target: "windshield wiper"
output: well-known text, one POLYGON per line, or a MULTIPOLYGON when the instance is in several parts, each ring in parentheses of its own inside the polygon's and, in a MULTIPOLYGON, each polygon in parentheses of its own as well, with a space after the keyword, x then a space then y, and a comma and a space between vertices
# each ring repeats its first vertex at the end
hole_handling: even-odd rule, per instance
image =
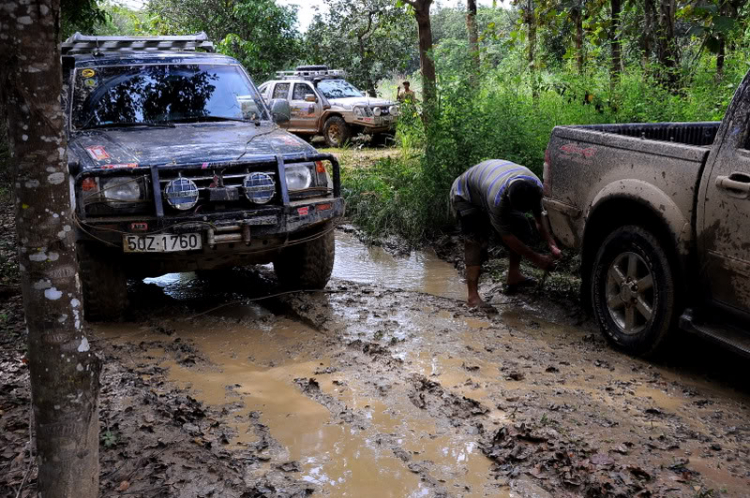
POLYGON ((164 127, 173 128, 176 126, 169 122, 124 122, 122 123, 105 123, 94 125, 88 125, 80 128, 84 130, 106 128, 116 128, 139 127, 164 127))

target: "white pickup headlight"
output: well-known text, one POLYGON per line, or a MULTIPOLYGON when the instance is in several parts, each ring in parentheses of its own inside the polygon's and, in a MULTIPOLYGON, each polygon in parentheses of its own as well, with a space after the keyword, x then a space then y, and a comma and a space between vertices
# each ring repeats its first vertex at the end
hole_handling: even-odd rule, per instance
POLYGON ((101 191, 106 201, 113 204, 127 202, 136 202, 141 200, 141 188, 139 184, 139 178, 133 177, 122 177, 118 178, 103 179, 100 181, 101 187, 101 191))
POLYGON ((308 188, 312 185, 312 180, 311 165, 307 164, 292 164, 286 166, 285 171, 287 186, 289 190, 300 190, 308 188))
POLYGON ((380 107, 376 107, 373 109, 373 113, 375 117, 377 117, 381 116, 382 112, 382 110, 380 107))

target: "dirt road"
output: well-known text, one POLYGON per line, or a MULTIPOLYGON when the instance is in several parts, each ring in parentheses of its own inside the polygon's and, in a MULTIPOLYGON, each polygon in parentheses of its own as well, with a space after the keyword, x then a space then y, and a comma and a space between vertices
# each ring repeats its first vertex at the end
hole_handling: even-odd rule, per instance
POLYGON ((405 497, 750 496, 750 402, 745 381, 748 363, 692 340, 660 364, 637 360, 612 351, 575 309, 531 295, 510 299, 496 292, 493 299, 501 313, 493 318, 470 311, 460 302, 465 288, 451 266, 426 253, 395 259, 380 249, 363 247, 350 235, 338 233, 337 264, 328 292, 249 301, 275 291, 267 269, 202 275, 171 275, 133 287, 134 322, 95 327, 96 344, 107 353, 102 400, 102 493, 106 496, 255 497, 268 496, 405 497))

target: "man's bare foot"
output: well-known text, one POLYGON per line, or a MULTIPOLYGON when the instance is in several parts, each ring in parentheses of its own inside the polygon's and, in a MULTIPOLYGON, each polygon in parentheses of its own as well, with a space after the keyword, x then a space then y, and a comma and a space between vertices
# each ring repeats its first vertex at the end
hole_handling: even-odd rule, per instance
POLYGON ((467 303, 469 307, 492 313, 497 313, 497 310, 490 304, 484 301, 481 298, 477 297, 468 300, 467 303))

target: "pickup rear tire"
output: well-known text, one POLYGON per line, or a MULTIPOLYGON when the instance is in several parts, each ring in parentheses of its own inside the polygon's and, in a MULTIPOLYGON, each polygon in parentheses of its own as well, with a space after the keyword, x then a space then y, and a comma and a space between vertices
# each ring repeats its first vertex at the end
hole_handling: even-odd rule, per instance
POLYGON ((90 322, 118 321, 122 319, 128 304, 127 291, 127 276, 118 258, 119 254, 87 242, 78 242, 76 247, 83 297, 84 318, 90 322))
POLYGON ((333 269, 335 258, 335 237, 333 229, 313 240, 284 249, 274 261, 274 271, 279 281, 283 287, 298 290, 324 289, 329 280, 333 269))
POLYGON ((616 347, 636 356, 646 356, 655 354, 663 344, 678 319, 677 292, 674 277, 674 263, 657 237, 650 231, 640 226, 628 225, 616 229, 605 239, 594 260, 592 271, 591 300, 594 314, 606 339, 616 347))
POLYGON ((342 147, 350 140, 351 130, 344 120, 344 119, 338 116, 332 116, 325 121, 323 132, 324 138, 329 147, 342 147))

